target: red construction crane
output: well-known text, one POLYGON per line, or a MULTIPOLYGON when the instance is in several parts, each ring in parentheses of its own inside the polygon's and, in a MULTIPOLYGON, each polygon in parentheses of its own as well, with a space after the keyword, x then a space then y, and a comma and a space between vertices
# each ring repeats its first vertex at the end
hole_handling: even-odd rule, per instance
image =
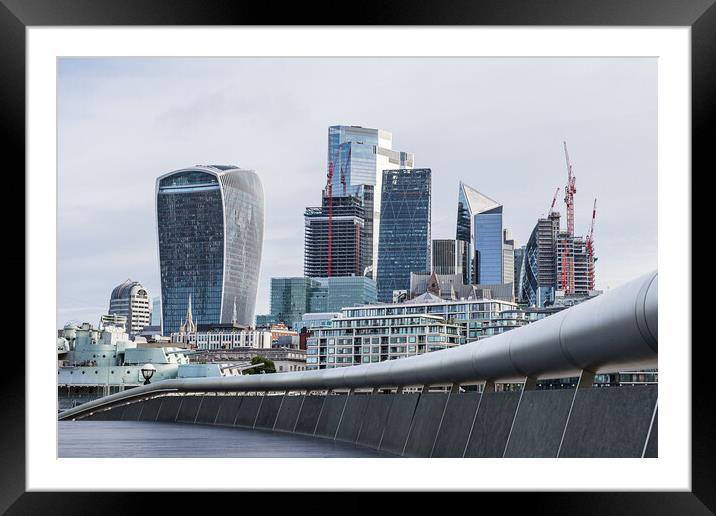
POLYGON ((594 258, 594 242, 593 238, 594 228, 594 224, 596 216, 596 204, 597 200, 595 197, 590 229, 585 241, 588 258, 589 290, 594 290, 595 283, 594 258))
POLYGON ((560 187, 557 187, 557 188, 554 195, 552 200, 551 205, 547 213, 548 218, 549 216, 552 212, 554 208, 558 194, 560 190, 560 187))
POLYGON ((572 167, 567 149, 566 141, 563 142, 568 174, 568 179, 565 191, 565 201, 567 208, 567 230, 570 237, 574 236, 574 195, 576 192, 576 188, 575 184, 576 180, 572 173, 572 167))
POLYGON ((587 237, 586 240, 590 244, 593 240, 594 225, 596 214, 596 207, 597 199, 595 198, 594 200, 592 217, 590 229, 587 237))

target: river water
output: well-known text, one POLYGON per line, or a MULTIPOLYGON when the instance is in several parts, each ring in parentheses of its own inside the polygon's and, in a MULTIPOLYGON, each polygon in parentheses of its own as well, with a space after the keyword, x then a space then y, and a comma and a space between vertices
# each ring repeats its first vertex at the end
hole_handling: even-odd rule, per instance
POLYGON ((264 457, 297 458, 322 458, 389 457, 395 456, 344 442, 278 432, 188 424, 132 421, 59 421, 58 435, 59 439, 58 456, 63 458, 78 457, 100 458, 113 457, 136 458, 161 458, 165 457, 200 458, 231 457, 254 458, 264 457))

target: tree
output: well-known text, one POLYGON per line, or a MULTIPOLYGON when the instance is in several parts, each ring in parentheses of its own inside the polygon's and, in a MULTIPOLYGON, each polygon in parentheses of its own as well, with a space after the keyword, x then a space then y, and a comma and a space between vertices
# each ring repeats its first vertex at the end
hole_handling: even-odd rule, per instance
POLYGON ((262 364, 250 369, 244 371, 244 374, 276 373, 275 365, 273 361, 262 356, 257 355, 251 359, 251 365, 262 364))

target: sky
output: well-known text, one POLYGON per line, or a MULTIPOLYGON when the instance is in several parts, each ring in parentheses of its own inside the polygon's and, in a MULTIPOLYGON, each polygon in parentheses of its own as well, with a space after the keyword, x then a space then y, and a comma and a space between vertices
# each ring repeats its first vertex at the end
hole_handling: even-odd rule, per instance
POLYGON ((538 218, 547 212, 556 188, 561 187, 556 207, 565 215, 563 193, 567 175, 562 141, 566 139, 576 181, 575 234, 588 233, 594 198, 598 198, 595 228, 596 288, 607 290, 657 268, 657 63, 655 58, 62 58, 58 66, 58 171, 57 328, 71 321, 96 323, 108 307, 111 290, 129 277, 142 283, 154 298, 160 291, 155 221, 155 179, 162 174, 196 164, 232 164, 258 172, 266 195, 264 241, 256 314, 269 313, 270 277, 303 275, 303 214, 305 207, 319 205, 327 169, 327 126, 342 124, 384 129, 393 133, 393 149, 415 154, 415 167, 432 168, 432 238, 454 238, 458 184, 461 180, 504 205, 504 222, 520 246, 525 244, 538 218))

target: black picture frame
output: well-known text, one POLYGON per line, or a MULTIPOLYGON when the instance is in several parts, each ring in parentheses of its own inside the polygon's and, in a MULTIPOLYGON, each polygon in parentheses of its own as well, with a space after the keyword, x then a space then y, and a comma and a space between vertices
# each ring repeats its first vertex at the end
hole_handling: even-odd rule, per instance
MULTIPOLYGON (((278 25, 291 24, 322 25, 443 25, 670 26, 691 26, 692 39, 692 171, 706 168, 713 147, 714 95, 716 88, 716 8, 713 0, 452 0, 448 2, 436 0, 377 2, 343 15, 334 2, 280 4, 224 0, 0 0, 0 70, 1 136, 6 164, 4 184, 14 181, 17 201, 27 196, 22 175, 10 176, 12 170, 25 170, 25 29, 32 26, 137 25, 278 25)), ((713 443, 716 430, 710 402, 708 346, 692 346, 692 492, 585 492, 480 494, 479 503, 521 504, 530 514, 709 514, 716 511, 716 460, 713 443)), ((124 493, 30 493, 25 491, 25 374, 17 343, 8 341, 16 350, 0 376, 2 407, 0 438, 0 513, 15 514, 99 513, 104 514, 125 514, 129 511, 166 511, 184 501, 187 493, 128 494, 124 493)), ((205 493, 215 508, 254 504, 214 493, 205 493)), ((25 249, 18 244, 10 259, 16 270, 25 249)), ((684 342, 666 344, 688 347, 692 336, 684 331, 684 342)), ((291 503, 297 506, 307 497, 294 495, 291 503)), ((25 239, 17 226, 15 242, 25 239)), ((341 499, 342 506, 351 504, 349 497, 341 499)), ((8 227, 5 238, 12 238, 13 229, 8 227)), ((25 278, 33 273, 25 267, 25 278)))

